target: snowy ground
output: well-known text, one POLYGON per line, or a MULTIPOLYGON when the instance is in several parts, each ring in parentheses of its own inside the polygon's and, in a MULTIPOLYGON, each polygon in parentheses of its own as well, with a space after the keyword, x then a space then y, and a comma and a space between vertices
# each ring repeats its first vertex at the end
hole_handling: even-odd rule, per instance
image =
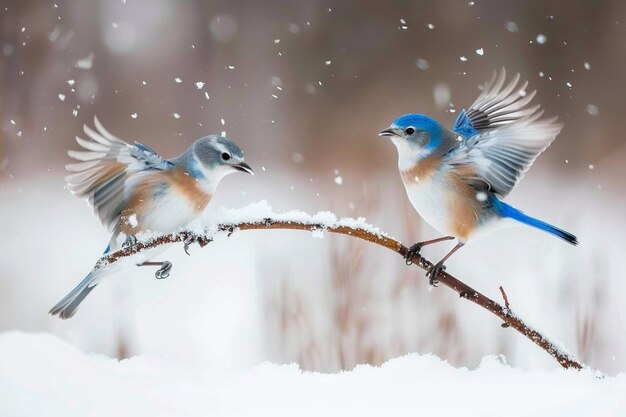
POLYGON ((120 361, 101 355, 85 354, 53 335, 6 332, 0 335, 0 415, 16 417, 37 416, 211 416, 215 415, 236 416, 264 415, 281 416, 419 415, 510 416, 626 416, 626 375, 603 377, 590 371, 523 371, 503 364, 494 357, 486 357, 477 369, 454 368, 435 356, 414 354, 391 360, 380 367, 360 366, 350 372, 327 374, 303 372, 295 365, 277 365, 263 363, 241 372, 215 373, 200 369, 183 369, 155 357, 142 356, 120 361))

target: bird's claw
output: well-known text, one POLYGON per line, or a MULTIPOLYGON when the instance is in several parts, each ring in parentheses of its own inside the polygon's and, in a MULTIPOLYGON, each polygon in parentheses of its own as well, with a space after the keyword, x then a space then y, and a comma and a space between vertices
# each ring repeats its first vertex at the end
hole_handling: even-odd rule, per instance
POLYGON ((420 253, 421 249, 422 249, 423 245, 422 243, 415 243, 408 249, 406 254, 404 258, 407 265, 412 265, 413 263, 413 258, 420 253))
POLYGON ((189 249, 190 245, 197 242, 198 241, 198 237, 194 235, 189 235, 185 237, 184 242, 184 250, 186 254, 190 256, 189 249))
POLYGON ((128 235, 125 240, 123 244, 122 243, 122 248, 125 249, 135 246, 137 243, 137 238, 133 235, 128 235))
POLYGON ((446 267, 442 264, 438 263, 434 265, 433 265, 426 275, 429 279, 429 284, 434 287, 437 287, 439 282, 438 277, 441 272, 445 271, 446 267))
POLYGON ((155 273, 155 277, 158 279, 165 279, 169 277, 171 269, 172 269, 172 263, 168 261, 163 261, 165 262, 162 262, 160 267, 155 273))

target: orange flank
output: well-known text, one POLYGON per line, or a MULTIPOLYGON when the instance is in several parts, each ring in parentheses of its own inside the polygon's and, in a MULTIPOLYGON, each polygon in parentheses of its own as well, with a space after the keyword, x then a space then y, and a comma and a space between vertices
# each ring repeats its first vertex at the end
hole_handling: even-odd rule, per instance
POLYGON ((468 166, 454 166, 447 175, 451 193, 450 204, 450 209, 451 229, 461 241, 466 241, 477 227, 480 212, 482 207, 485 203, 480 201, 477 195, 478 191, 475 185, 479 184, 487 186, 479 177, 474 169, 468 166))
POLYGON ((169 171, 160 171, 152 173, 143 178, 134 189, 128 201, 127 207, 123 211, 121 215, 122 220, 119 225, 118 230, 127 235, 135 235, 143 230, 141 225, 143 224, 142 218, 153 208, 154 196, 158 193, 160 189, 164 189, 166 193, 174 193, 185 199, 193 209, 199 213, 205 209, 211 198, 211 195, 200 187, 197 180, 189 175, 181 169, 176 169, 169 171), (130 220, 132 216, 136 216, 134 220, 130 220))
POLYGON ((429 178, 441 164, 441 156, 435 157, 431 156, 416 162, 416 164, 411 168, 407 170, 401 171, 401 176, 403 181, 406 185, 418 183, 429 178))
POLYGON ((170 175, 170 185, 175 192, 179 193, 188 200, 190 204, 194 207, 197 212, 201 212, 205 209, 211 198, 211 195, 200 187, 197 179, 193 178, 181 169, 177 169, 164 173, 170 175))

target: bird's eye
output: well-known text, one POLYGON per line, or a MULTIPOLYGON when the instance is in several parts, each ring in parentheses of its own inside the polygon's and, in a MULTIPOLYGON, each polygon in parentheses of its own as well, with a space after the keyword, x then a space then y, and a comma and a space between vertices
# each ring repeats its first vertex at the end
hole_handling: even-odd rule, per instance
POLYGON ((408 127, 405 129, 405 133, 408 135, 412 135, 415 131, 416 130, 412 127, 408 127))
POLYGON ((231 157, 231 155, 225 152, 223 153, 222 153, 221 157, 223 161, 228 161, 231 157))

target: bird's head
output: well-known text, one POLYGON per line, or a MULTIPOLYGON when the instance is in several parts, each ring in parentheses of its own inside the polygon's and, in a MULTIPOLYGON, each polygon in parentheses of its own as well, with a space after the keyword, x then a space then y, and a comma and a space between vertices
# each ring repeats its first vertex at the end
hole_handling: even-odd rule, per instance
POLYGON ((204 178, 212 182, 217 181, 229 174, 240 171, 254 175, 252 168, 244 160, 243 150, 228 138, 216 135, 210 135, 197 140, 192 147, 192 152, 195 165, 194 176, 200 179, 204 178))
POLYGON ((427 116, 419 114, 406 114, 396 119, 390 126, 379 133, 379 136, 389 137, 397 147, 400 158, 414 162, 432 153, 441 143, 443 132, 442 126, 435 120, 427 116))

